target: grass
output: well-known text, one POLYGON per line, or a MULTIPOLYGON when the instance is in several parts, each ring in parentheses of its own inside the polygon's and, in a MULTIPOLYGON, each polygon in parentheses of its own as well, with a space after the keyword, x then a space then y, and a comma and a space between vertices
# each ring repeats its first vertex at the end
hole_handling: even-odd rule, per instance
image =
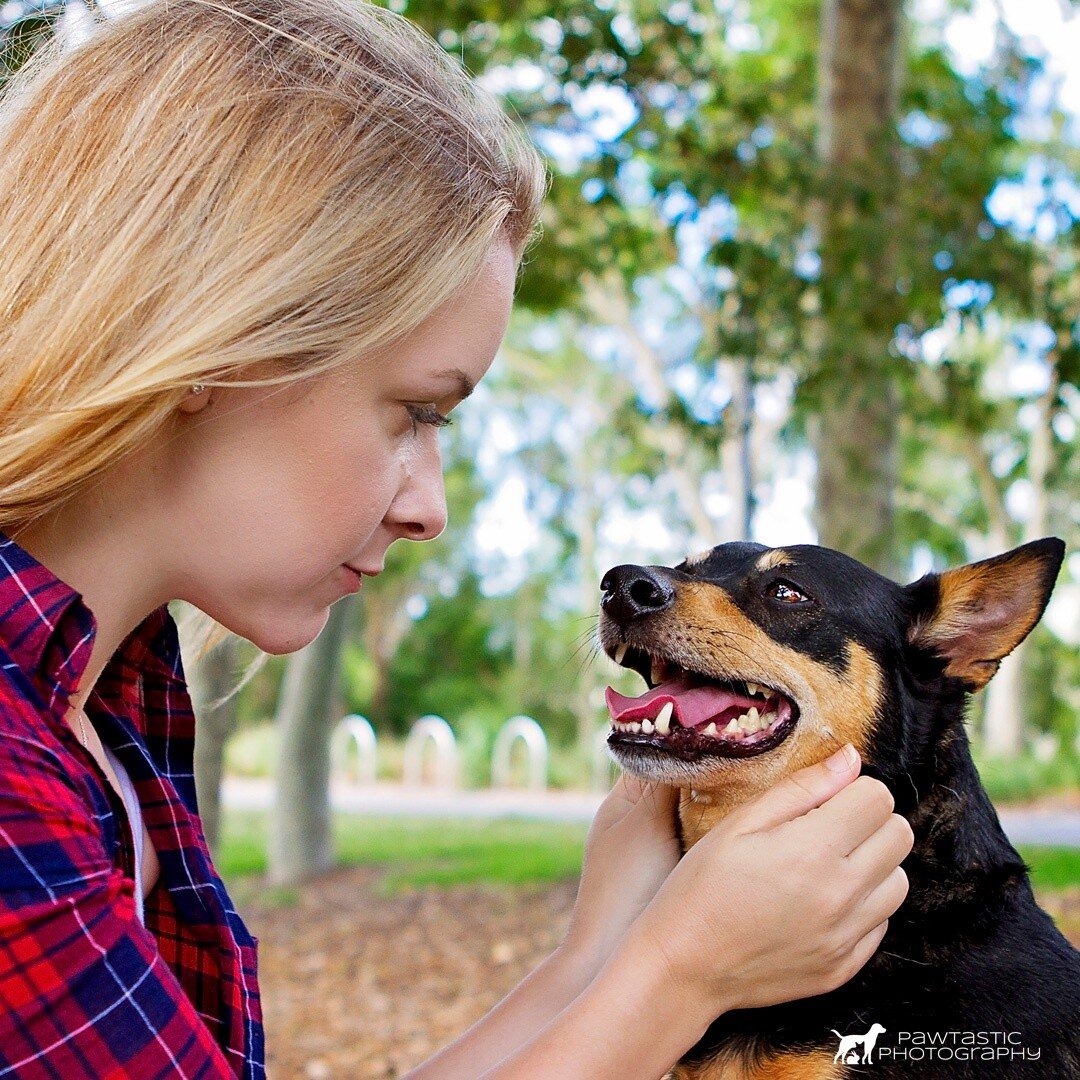
MULTIPOLYGON (((334 818, 335 847, 340 865, 384 867, 387 871, 379 887, 387 895, 421 885, 446 885, 481 882, 510 885, 551 882, 573 876, 580 871, 586 826, 511 819, 484 820, 381 817, 338 814, 334 818)), ((267 819, 265 814, 247 812, 227 815, 221 843, 215 862, 226 881, 265 873, 267 819)))
POLYGON ((1080 849, 1056 846, 1035 847, 1026 845, 1018 847, 1019 853, 1031 869, 1031 879, 1034 889, 1053 892, 1080 886, 1080 849))
MULTIPOLYGON (((575 876, 580 870, 586 826, 509 819, 483 820, 376 817, 338 814, 334 819, 336 849, 341 866, 379 866, 387 871, 378 888, 387 896, 421 885, 443 886, 481 882, 512 886, 550 882, 575 876)), ((228 814, 216 864, 230 886, 266 872, 266 814, 247 812, 228 814)), ((1053 892, 1080 885, 1080 848, 1023 846, 1018 851, 1031 868, 1034 888, 1053 892)), ((271 894, 263 887, 258 891, 262 902, 295 903, 296 891, 282 888, 271 894)))
POLYGON ((992 801, 998 805, 1029 801, 1043 795, 1075 791, 1080 773, 1080 756, 1064 750, 1048 761, 1039 760, 1028 750, 1012 758, 990 756, 976 751, 975 760, 980 779, 992 801))

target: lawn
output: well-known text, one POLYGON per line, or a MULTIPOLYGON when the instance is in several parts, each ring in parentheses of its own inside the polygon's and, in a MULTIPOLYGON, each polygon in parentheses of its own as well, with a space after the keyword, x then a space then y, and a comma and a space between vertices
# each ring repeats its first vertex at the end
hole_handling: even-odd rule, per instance
MULTIPOLYGON (((335 814, 335 839, 340 863, 345 866, 374 865, 387 869, 381 888, 389 895, 414 886, 489 883, 513 885, 550 882, 576 875, 580 869, 586 826, 574 824, 559 824, 513 819, 486 820, 379 817, 335 814)), ((266 872, 266 815, 247 812, 228 814, 217 864, 226 880, 237 880, 266 872)), ((1024 846, 1018 850, 1031 868, 1034 888, 1054 892, 1080 885, 1080 849, 1024 846)))
MULTIPOLYGON (((336 814, 334 821, 336 849, 341 866, 384 866, 387 870, 380 887, 387 896, 414 886, 489 883, 513 885, 550 882, 574 876, 580 871, 586 827, 582 824, 558 824, 509 818, 490 820, 382 817, 336 814)), ((226 881, 266 872, 266 814, 247 812, 228 814, 216 863, 226 881)))

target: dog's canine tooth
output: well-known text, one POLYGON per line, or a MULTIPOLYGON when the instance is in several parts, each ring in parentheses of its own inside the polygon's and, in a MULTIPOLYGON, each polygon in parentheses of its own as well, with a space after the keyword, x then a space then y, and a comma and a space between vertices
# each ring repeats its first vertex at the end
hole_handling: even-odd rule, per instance
POLYGON ((641 723, 641 731, 645 734, 651 734, 654 729, 652 721, 646 717, 641 723))
POLYGON ((669 734, 674 705, 672 701, 667 701, 658 713, 655 719, 655 731, 663 736, 669 734))
POLYGON ((629 646, 625 643, 618 646, 614 655, 614 659, 617 664, 621 665, 629 646))
POLYGON ((654 685, 658 685, 663 682, 666 674, 667 663, 661 658, 653 657, 651 661, 651 680, 654 685))

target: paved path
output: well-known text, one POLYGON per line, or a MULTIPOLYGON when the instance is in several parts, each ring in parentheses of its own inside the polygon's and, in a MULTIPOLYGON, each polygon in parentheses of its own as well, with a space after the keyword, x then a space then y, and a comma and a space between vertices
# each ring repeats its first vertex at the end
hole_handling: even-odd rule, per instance
MULTIPOLYGON (((560 822, 589 822, 603 797, 599 794, 559 791, 536 793, 520 790, 439 790, 432 788, 413 788, 383 783, 367 787, 335 782, 331 789, 331 800, 335 809, 351 813, 396 816, 478 818, 514 817, 560 822)), ((1008 837, 1015 844, 1048 844, 1080 848, 1080 811, 1001 809, 999 816, 1008 837)), ((272 801, 272 785, 269 780, 229 777, 224 782, 223 800, 226 807, 238 809, 268 809, 272 801)))

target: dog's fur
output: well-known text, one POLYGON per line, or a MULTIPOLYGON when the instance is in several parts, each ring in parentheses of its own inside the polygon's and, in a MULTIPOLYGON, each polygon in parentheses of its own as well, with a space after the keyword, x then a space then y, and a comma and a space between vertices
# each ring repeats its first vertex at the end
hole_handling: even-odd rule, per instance
POLYGON ((1006 838, 973 764, 963 720, 965 696, 987 684, 1001 660, 1025 638, 1042 615, 1064 554, 1062 541, 1049 539, 903 587, 838 552, 805 544, 777 550, 749 543, 726 543, 671 567, 644 567, 671 597, 663 609, 627 612, 605 598, 599 629, 601 645, 610 656, 623 644, 718 680, 750 679, 781 691, 797 705, 797 723, 783 742, 754 756, 675 755, 664 750, 658 737, 610 735, 609 748, 622 767, 642 777, 680 787, 679 822, 685 851, 729 812, 803 766, 818 762, 850 740, 862 754, 863 772, 883 780, 915 833, 914 849, 904 863, 910 889, 873 958, 846 984, 829 993, 766 1008, 739 1010, 720 1016, 671 1076, 679 1080, 838 1080, 864 1074, 882 1078, 1061 1080, 1080 1077, 1080 957, 1034 900, 1025 864, 1006 838), (899 1032, 1018 1032, 1018 1044, 1040 1054, 1039 1059, 902 1061, 878 1056, 899 1032), (875 1022, 886 1026, 871 1067, 835 1062, 836 1032, 864 1032, 875 1022), (798 589, 808 601, 790 603, 771 595, 780 580, 798 589))

